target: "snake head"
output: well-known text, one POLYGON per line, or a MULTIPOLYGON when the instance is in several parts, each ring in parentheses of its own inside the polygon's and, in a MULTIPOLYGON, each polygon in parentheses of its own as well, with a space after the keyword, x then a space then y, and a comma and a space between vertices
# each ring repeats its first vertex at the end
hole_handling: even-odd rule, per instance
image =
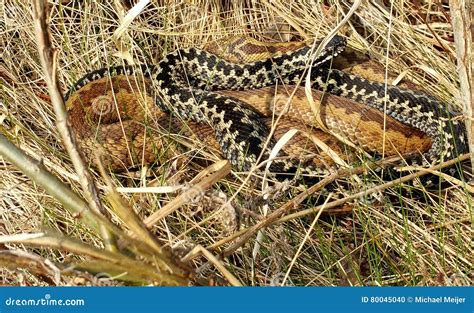
POLYGON ((346 48, 347 42, 345 38, 336 34, 335 36, 330 39, 329 42, 325 43, 325 38, 317 42, 312 46, 314 47, 312 55, 312 66, 316 66, 322 64, 338 55, 346 48))

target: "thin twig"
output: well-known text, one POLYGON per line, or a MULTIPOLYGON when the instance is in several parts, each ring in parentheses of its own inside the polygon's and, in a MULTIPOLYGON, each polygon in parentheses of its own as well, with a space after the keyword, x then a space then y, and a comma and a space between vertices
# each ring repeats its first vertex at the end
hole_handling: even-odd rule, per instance
MULTIPOLYGON (((330 202, 324 206, 327 209, 334 207, 339 206, 352 200, 363 197, 376 192, 382 191, 388 188, 402 184, 402 183, 410 181, 418 177, 424 176, 440 169, 451 166, 455 164, 469 159, 470 155, 468 154, 463 154, 457 159, 450 160, 439 164, 428 169, 423 169, 418 172, 407 175, 395 180, 391 181, 385 183, 366 190, 360 192, 350 196, 330 202)), ((323 206, 317 206, 317 207, 310 209, 300 211, 293 214, 288 215, 274 222, 280 223, 304 216, 308 214, 315 213, 319 211, 323 206)))
MULTIPOLYGON (((310 209, 304 210, 282 217, 287 212, 301 203, 309 196, 322 188, 336 179, 345 176, 363 172, 362 168, 339 171, 325 178, 317 184, 311 187, 307 190, 301 193, 292 200, 288 202, 271 214, 266 218, 255 225, 241 231, 210 246, 208 249, 214 249, 220 246, 224 243, 241 236, 236 242, 222 252, 223 257, 231 254, 244 244, 260 229, 267 226, 287 221, 310 214, 316 213, 323 209, 328 209, 342 205, 350 201, 367 195, 376 192, 384 190, 388 188, 412 180, 430 173, 427 171, 422 171, 404 176, 399 179, 394 180, 347 197, 330 202, 310 209)), ((428 170, 438 170, 455 164, 463 161, 469 159, 470 154, 462 154, 459 158, 444 162, 430 168, 428 170)))
MULTIPOLYGON (((323 188, 329 184, 340 178, 363 173, 369 168, 383 167, 391 165, 400 160, 399 156, 379 161, 373 164, 365 164, 362 166, 356 168, 344 169, 337 171, 326 177, 316 184, 312 186, 298 195, 268 216, 268 217, 252 227, 241 230, 209 246, 208 249, 215 249, 224 244, 231 241, 240 236, 243 236, 240 241, 246 240, 252 236, 251 232, 257 231, 262 227, 269 225, 289 211, 297 208, 305 199, 323 188)), ((230 248, 226 250, 225 256, 232 253, 230 248)))

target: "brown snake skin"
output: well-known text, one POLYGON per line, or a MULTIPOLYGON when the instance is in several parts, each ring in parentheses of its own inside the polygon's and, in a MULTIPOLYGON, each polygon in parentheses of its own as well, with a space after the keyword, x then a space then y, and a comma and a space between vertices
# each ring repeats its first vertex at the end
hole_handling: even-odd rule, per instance
MULTIPOLYGON (((113 77, 104 77, 89 83, 73 93, 67 101, 70 123, 75 130, 87 160, 93 160, 93 150, 103 150, 106 164, 114 171, 125 170, 135 166, 168 159, 176 154, 172 141, 188 138, 198 139, 211 148, 220 150, 210 126, 188 121, 184 123, 161 112, 154 103, 152 83, 148 78, 121 75, 113 77), (170 134, 174 134, 171 141, 170 134)), ((431 145, 431 139, 419 130, 405 125, 377 110, 352 100, 312 90, 312 98, 320 104, 322 121, 332 134, 339 136, 368 152, 390 156, 409 153, 427 151, 431 145)), ((314 117, 303 87, 298 87, 295 92, 288 111, 276 126, 274 137, 278 139, 292 127, 301 131, 283 148, 288 155, 298 159, 309 159, 314 165, 324 168, 332 166, 333 162, 324 151, 314 145, 311 138, 317 138, 326 144, 340 156, 345 158, 344 148, 338 139, 314 127, 314 117)), ((206 45, 205 50, 216 54, 230 61, 244 63, 266 58, 278 52, 291 51, 300 47, 305 43, 262 43, 248 38, 237 37, 206 45)), ((219 91, 221 94, 239 99, 258 111, 267 126, 272 127, 276 113, 281 112, 294 88, 293 86, 280 86, 254 90, 234 91, 219 91)), ((361 75, 370 80, 384 81, 383 71, 358 52, 347 50, 335 59, 332 67, 361 75)))

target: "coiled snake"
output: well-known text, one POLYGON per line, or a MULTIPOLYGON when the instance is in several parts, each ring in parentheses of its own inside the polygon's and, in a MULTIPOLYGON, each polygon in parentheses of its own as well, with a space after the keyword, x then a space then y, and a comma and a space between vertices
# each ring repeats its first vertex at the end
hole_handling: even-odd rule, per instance
MULTIPOLYGON (((344 50, 346 43, 344 38, 336 35, 318 55, 313 55, 314 50, 311 46, 298 43, 265 44, 246 38, 237 38, 228 42, 224 49, 238 51, 245 55, 262 54, 257 61, 244 64, 237 53, 228 60, 206 51, 192 48, 178 50, 167 55, 156 65, 126 66, 100 69, 87 74, 72 87, 67 96, 70 122, 76 130, 79 140, 87 154, 98 147, 105 147, 109 153, 111 168, 128 167, 140 157, 130 161, 130 154, 141 155, 141 161, 149 162, 154 161, 161 146, 147 143, 146 110, 157 120, 164 118, 162 113, 155 113, 158 109, 190 124, 198 123, 208 125, 214 130, 218 145, 224 156, 240 169, 248 170, 259 161, 263 161, 268 157, 274 141, 265 147, 271 122, 262 120, 262 114, 271 114, 267 102, 264 106, 252 104, 251 97, 264 98, 281 91, 275 91, 275 84, 282 84, 281 89, 285 90, 285 86, 297 84, 309 68, 314 97, 328 104, 322 111, 327 128, 369 150, 390 155, 410 151, 420 151, 424 164, 430 164, 452 158, 467 150, 464 125, 446 106, 435 98, 420 91, 404 89, 369 80, 331 67, 331 60, 344 50), (113 109, 104 114, 98 100, 105 98, 114 102, 113 109), (116 122, 120 124, 118 129, 106 124, 116 122), (381 136, 388 137, 379 143, 381 136)), ((271 164, 270 171, 280 173, 294 173, 300 164, 282 157, 271 164)), ((312 125, 311 111, 294 100, 290 112, 312 125)), ((301 166, 303 173, 310 174, 315 173, 315 166, 301 166)), ((302 125, 292 119, 282 120, 300 129, 302 125)), ((299 89, 292 100, 304 98, 303 91, 299 89)), ((217 46, 212 46, 208 49, 215 52, 217 46)), ((174 123, 167 119, 169 126, 174 123)))

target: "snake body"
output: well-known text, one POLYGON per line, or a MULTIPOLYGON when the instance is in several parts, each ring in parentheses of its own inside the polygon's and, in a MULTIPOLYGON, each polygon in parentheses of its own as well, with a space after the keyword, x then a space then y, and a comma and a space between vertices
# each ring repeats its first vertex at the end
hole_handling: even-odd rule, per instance
MULTIPOLYGON (((314 56, 311 46, 294 43, 289 52, 270 51, 271 55, 250 63, 234 63, 209 52, 195 48, 181 49, 166 55, 157 65, 125 66, 96 70, 86 75, 73 86, 68 94, 71 113, 73 121, 78 115, 75 95, 83 88, 107 77, 136 77, 142 75, 148 82, 149 94, 153 94, 153 101, 162 112, 173 114, 180 119, 207 124, 213 129, 222 153, 238 168, 248 170, 259 160, 265 160, 268 156, 273 142, 266 148, 265 143, 269 133, 268 125, 261 122, 261 112, 236 97, 236 93, 272 86, 278 83, 289 85, 298 83, 306 70, 310 67, 312 87, 335 96, 347 99, 356 105, 346 105, 346 111, 362 103, 367 107, 363 111, 373 110, 387 114, 383 119, 387 124, 396 123, 422 133, 418 137, 426 136, 423 147, 419 147, 425 163, 432 163, 451 158, 467 150, 464 126, 445 105, 433 97, 419 91, 407 90, 368 80, 330 67, 329 61, 343 51, 346 43, 342 37, 335 36, 318 55, 314 56)), ((294 172, 297 164, 283 160, 272 164, 272 172, 294 172)), ((258 47, 262 53, 262 45, 251 41, 240 40, 240 45, 258 47)), ((335 117, 333 123, 337 124, 342 118, 335 117)), ((345 133, 350 137, 349 131, 345 133)))

